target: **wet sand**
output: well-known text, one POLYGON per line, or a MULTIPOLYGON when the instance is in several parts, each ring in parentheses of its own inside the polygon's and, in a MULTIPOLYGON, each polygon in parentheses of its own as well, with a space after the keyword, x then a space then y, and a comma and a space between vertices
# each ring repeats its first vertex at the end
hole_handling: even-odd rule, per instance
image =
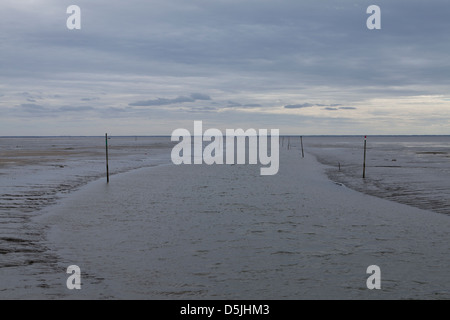
POLYGON ((60 272, 49 276, 50 289, 30 291, 30 297, 46 297, 51 291, 56 298, 123 299, 446 299, 450 298, 448 268, 450 264, 450 219, 446 216, 358 193, 328 180, 321 165, 309 155, 302 160, 297 150, 283 150, 279 174, 272 177, 259 176, 259 166, 210 166, 202 165, 180 166, 163 166, 135 171, 117 176, 109 186, 100 181, 90 184, 50 211, 38 222, 50 228, 46 247, 58 257, 56 265, 60 272), (78 265, 85 274, 82 291, 72 292, 65 288, 65 268, 72 263, 78 265), (368 290, 366 268, 371 265, 379 265, 382 273, 382 290, 368 290))
POLYGON ((448 216, 377 198, 354 191, 328 180, 326 172, 330 167, 319 164, 308 152, 303 160, 298 149, 281 149, 280 170, 276 176, 260 176, 260 165, 193 165, 181 166, 165 165, 170 149, 167 144, 157 144, 155 153, 145 145, 130 148, 128 139, 126 147, 115 154, 114 173, 108 186, 103 178, 104 156, 100 151, 97 159, 86 150, 71 162, 65 156, 79 151, 55 146, 53 152, 27 149, 25 158, 38 162, 27 166, 9 166, 3 169, 0 215, 1 223, 0 252, 0 299, 332 299, 449 299, 450 223, 448 216), (71 291, 66 288, 66 268, 73 264, 79 265, 82 272, 82 291, 71 291), (382 290, 372 291, 366 288, 367 267, 374 264, 379 265, 382 273, 382 290), (155 168, 153 160, 141 161, 147 156, 151 160, 159 154, 164 156, 155 168), (137 170, 129 171, 132 167, 145 167, 137 170))
MULTIPOLYGON (((26 297, 30 287, 49 288, 48 279, 39 275, 54 272, 54 265, 58 259, 55 253, 48 250, 43 243, 46 237, 46 228, 33 222, 33 218, 40 215, 42 210, 61 201, 82 186, 105 176, 105 140, 101 137, 51 137, 33 138, 0 138, 0 291, 0 297, 26 297)), ((171 147, 166 138, 158 138, 134 137, 128 138, 112 137, 110 141, 110 170, 111 176, 137 168, 152 166, 169 161, 167 155, 171 147)))

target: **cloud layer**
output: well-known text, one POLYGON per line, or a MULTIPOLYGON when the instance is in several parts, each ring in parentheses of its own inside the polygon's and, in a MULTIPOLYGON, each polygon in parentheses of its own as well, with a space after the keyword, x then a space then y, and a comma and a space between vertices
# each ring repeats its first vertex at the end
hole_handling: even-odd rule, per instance
POLYGON ((207 95, 199 93, 193 93, 188 97, 184 96, 180 96, 176 98, 173 99, 159 98, 151 100, 139 101, 128 104, 131 106, 160 106, 176 104, 180 104, 188 102, 194 102, 198 100, 211 100, 211 98, 207 95))
POLYGON ((170 134, 171 130, 197 117, 219 125, 239 124, 250 127, 277 127, 293 134, 299 122, 312 133, 320 128, 323 133, 355 133, 372 130, 376 133, 421 133, 450 134, 449 128, 442 123, 449 120, 450 94, 450 43, 448 39, 450 3, 446 0, 377 0, 382 12, 382 30, 368 30, 366 26, 367 8, 373 1, 319 0, 219 0, 215 1, 193 0, 134 0, 132 5, 124 2, 77 0, 82 15, 81 30, 66 29, 66 8, 73 3, 67 0, 16 1, 3 0, 0 5, 1 34, 0 135, 45 134, 94 134, 99 130, 103 132, 112 124, 104 119, 116 119, 113 126, 125 134, 170 134), (30 127, 28 120, 34 117, 36 121, 30 127))

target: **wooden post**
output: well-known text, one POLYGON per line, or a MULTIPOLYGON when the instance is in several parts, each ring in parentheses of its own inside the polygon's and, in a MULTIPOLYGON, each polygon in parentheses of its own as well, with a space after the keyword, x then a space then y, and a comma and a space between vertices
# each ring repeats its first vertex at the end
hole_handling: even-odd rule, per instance
POLYGON ((301 148, 302 154, 302 158, 304 158, 304 154, 303 143, 302 136, 300 137, 301 143, 301 148))
POLYGON ((107 183, 109 183, 109 172, 108 155, 108 136, 106 132, 105 136, 106 150, 106 171, 107 179, 107 183))
POLYGON ((365 136, 364 141, 364 154, 363 169, 363 179, 365 178, 366 162, 366 154, 367 136, 365 136))
POLYGON ((290 150, 290 137, 288 137, 288 150, 290 150))

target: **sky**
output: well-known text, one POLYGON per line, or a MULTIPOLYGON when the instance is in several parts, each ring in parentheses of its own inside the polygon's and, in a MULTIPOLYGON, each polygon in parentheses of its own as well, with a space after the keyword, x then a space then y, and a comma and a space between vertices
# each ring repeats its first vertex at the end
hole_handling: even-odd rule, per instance
POLYGON ((317 135, 450 134, 450 0, 196 0, 0 0, 0 136, 105 135, 170 135, 177 128, 193 129, 193 121, 202 120, 204 128, 279 129, 281 134, 317 135), (70 15, 66 11, 71 4, 81 8, 81 30, 68 30, 66 23, 70 15), (371 4, 381 8, 381 29, 369 30, 365 22, 372 15, 365 12, 371 4))

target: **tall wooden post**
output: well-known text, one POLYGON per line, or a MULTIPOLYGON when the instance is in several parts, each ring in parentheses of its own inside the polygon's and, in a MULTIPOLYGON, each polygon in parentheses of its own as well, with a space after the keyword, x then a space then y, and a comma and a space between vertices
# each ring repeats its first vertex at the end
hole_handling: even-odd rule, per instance
POLYGON ((105 136, 106 150, 106 171, 107 179, 107 183, 109 183, 109 172, 108 155, 108 136, 106 132, 105 136))
POLYGON ((301 144, 302 158, 304 158, 304 154, 303 143, 302 135, 300 138, 301 140, 301 144))
POLYGON ((363 169, 363 180, 365 177, 366 161, 366 154, 367 136, 365 136, 364 143, 364 154, 363 169))

